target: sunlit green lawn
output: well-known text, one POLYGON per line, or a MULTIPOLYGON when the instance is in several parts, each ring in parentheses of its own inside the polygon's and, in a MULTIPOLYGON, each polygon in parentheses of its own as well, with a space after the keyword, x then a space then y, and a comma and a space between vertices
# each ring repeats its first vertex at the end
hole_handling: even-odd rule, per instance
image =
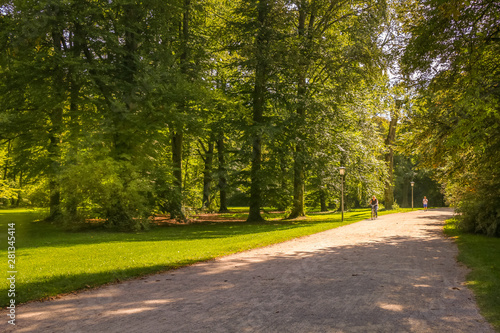
POLYGON ((467 277, 467 284, 474 292, 482 314, 495 328, 500 333, 500 238, 496 238, 462 233, 458 231, 455 224, 455 220, 448 220, 445 229, 447 235, 455 237, 459 250, 458 260, 468 266, 471 270, 467 277))
MULTIPOLYGON (((290 220, 281 220, 279 214, 266 214, 267 223, 244 223, 240 222, 220 223, 202 223, 179 226, 157 227, 147 232, 127 233, 102 230, 90 230, 75 232, 63 231, 52 225, 34 221, 41 217, 42 211, 16 209, 14 210, 0 210, 0 259, 0 268, 3 277, 10 270, 7 266, 7 224, 15 222, 16 228, 16 303, 20 303, 129 278, 150 273, 162 271, 206 260, 311 234, 369 218, 370 213, 369 209, 355 210, 345 213, 345 222, 341 223, 339 213, 311 213, 306 219, 290 220)), ((5 276, 0 283, 0 305, 5 307, 10 299, 7 294, 8 282, 5 276)), ((226 215, 245 218, 245 214, 240 208, 233 212, 226 215)), ((403 211, 399 210, 387 212, 381 211, 380 215, 403 211)))

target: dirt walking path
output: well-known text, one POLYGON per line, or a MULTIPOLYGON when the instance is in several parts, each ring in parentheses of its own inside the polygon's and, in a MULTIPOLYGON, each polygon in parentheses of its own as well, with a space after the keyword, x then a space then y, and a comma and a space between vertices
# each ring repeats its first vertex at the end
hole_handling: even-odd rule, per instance
MULTIPOLYGON (((383 216, 374 222, 369 220, 276 245, 241 253, 180 269, 65 297, 52 301, 31 303, 17 308, 17 328, 7 327, 7 332, 121 332, 336 332, 493 332, 491 326, 480 316, 472 294, 464 285, 466 269, 456 262, 457 246, 442 234, 443 221, 453 215, 448 208, 383 216)), ((6 312, 1 311, 2 327, 6 322, 6 312)))

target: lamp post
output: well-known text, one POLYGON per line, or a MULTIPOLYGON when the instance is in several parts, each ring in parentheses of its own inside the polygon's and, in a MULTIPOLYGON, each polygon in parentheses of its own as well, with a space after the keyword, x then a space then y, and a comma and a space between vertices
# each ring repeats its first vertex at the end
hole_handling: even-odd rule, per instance
POLYGON ((411 188, 412 192, 411 191, 412 195, 412 201, 411 199, 412 205, 412 211, 414 207, 413 192, 414 185, 415 183, 413 181, 409 184, 411 184, 411 188))
POLYGON ((344 195, 343 193, 344 183, 345 167, 340 167, 339 170, 339 172, 341 176, 341 205, 342 219, 342 223, 344 220, 344 195))

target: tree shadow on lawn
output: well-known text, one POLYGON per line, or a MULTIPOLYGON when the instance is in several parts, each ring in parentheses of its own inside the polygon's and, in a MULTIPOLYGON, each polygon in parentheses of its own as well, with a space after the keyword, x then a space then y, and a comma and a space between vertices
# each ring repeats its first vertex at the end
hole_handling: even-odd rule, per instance
MULTIPOLYGON (((69 275, 64 275, 53 277, 48 277, 43 281, 24 283, 17 282, 16 287, 16 304, 24 303, 35 300, 53 300, 69 294, 74 294, 81 291, 103 286, 104 285, 116 283, 161 272, 172 270, 177 268, 191 265, 201 261, 198 259, 182 260, 172 265, 155 265, 147 267, 124 269, 94 273, 84 273, 69 275)), ((8 289, 0 289, 0 307, 6 307, 11 299, 7 297, 8 293, 8 289)))
POLYGON ((120 232, 103 228, 74 231, 68 231, 60 229, 55 226, 41 222, 23 222, 23 226, 19 226, 23 235, 18 240, 18 249, 25 249, 45 247, 66 247, 78 245, 120 242, 145 242, 216 239, 255 234, 256 238, 260 234, 265 233, 310 227, 322 224, 329 224, 323 230, 359 221, 364 217, 368 218, 368 213, 359 213, 345 217, 343 224, 338 216, 333 216, 329 219, 310 217, 306 220, 302 219, 294 220, 270 220, 263 222, 214 222, 208 221, 184 225, 177 225, 157 226, 147 231, 135 232, 120 232))
MULTIPOLYGON (((198 331, 229 332, 284 332, 294 328, 298 331, 359 331, 408 332, 412 331, 471 332, 486 331, 477 314, 474 303, 469 300, 470 295, 462 285, 463 272, 455 263, 453 246, 436 235, 423 238, 397 236, 363 242, 353 245, 343 245, 282 254, 276 253, 255 257, 251 255, 202 264, 82 293, 76 297, 68 297, 18 308, 19 328, 50 331, 97 331, 120 332, 124 330, 149 332, 170 331, 194 332, 198 331)), ((61 277, 46 283, 62 282, 61 277)), ((96 277, 84 275, 83 280, 96 277)))

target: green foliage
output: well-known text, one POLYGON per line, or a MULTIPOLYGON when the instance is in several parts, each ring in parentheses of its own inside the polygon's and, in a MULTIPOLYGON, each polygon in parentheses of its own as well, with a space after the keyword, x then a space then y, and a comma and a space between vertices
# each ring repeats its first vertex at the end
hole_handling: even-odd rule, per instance
POLYGON ((411 147, 425 160, 425 168, 434 169, 439 180, 446 185, 447 199, 462 213, 463 225, 467 230, 498 236, 498 212, 496 208, 500 195, 500 125, 500 96, 498 92, 500 51, 498 24, 498 11, 493 9, 498 5, 493 0, 484 0, 473 2, 448 2, 429 0, 417 8, 413 8, 408 16, 414 23, 407 31, 411 37, 403 59, 403 67, 408 76, 412 75, 414 85, 418 90, 411 114, 413 135, 411 147))
POLYGON ((137 229, 144 218, 158 212, 192 213, 204 206, 210 211, 227 205, 227 199, 240 199, 241 204, 248 204, 252 184, 259 183, 259 205, 291 211, 294 187, 294 163, 305 172, 300 181, 306 193, 304 200, 315 206, 318 200, 337 208, 340 191, 338 168, 341 164, 348 168, 346 192, 354 206, 363 206, 367 196, 380 192, 385 166, 380 160, 381 138, 372 123, 387 78, 383 73, 385 55, 378 41, 386 20, 386 1, 339 2, 338 7, 327 1, 148 1, 144 3, 125 1, 99 2, 75 1, 15 0, 0 6, 0 162, 2 195, 19 199, 19 193, 34 204, 50 208, 51 217, 63 218, 63 224, 70 225, 91 218, 105 218, 110 225, 123 229, 137 229), (308 32, 297 30, 299 17, 305 15, 308 32), (260 168, 253 168, 255 151, 260 153, 260 168), (256 106, 261 114, 254 119, 256 106), (261 148, 251 151, 258 142, 261 148))
MULTIPOLYGON (((462 201, 457 204, 457 212, 462 214, 458 218, 459 223, 458 225, 462 230, 473 233, 478 233, 493 236, 500 237, 500 208, 498 204, 498 198, 496 195, 496 189, 483 186, 476 192, 463 193, 460 197, 462 201)), ((456 195, 457 191, 452 191, 453 195, 456 195)))
POLYGON ((83 221, 87 218, 92 217, 104 218, 110 226, 115 226, 121 229, 132 230, 147 228, 148 218, 153 210, 152 203, 147 201, 147 194, 153 190, 152 181, 130 162, 117 161, 111 158, 106 158, 98 161, 88 160, 81 161, 68 167, 61 176, 61 187, 64 200, 63 204, 70 215, 72 211, 80 216, 68 216, 69 221, 73 222, 83 221))
POLYGON ((16 187, 16 184, 11 180, 0 180, 0 200, 3 202, 8 202, 8 201, 17 197, 19 191, 16 187))
POLYGON ((0 205, 7 205, 14 201, 18 199, 20 194, 19 184, 13 179, 7 176, 8 170, 7 165, 12 162, 9 157, 7 145, 2 147, 0 144, 0 167, 4 166, 2 169, 4 174, 2 178, 0 178, 0 205))

